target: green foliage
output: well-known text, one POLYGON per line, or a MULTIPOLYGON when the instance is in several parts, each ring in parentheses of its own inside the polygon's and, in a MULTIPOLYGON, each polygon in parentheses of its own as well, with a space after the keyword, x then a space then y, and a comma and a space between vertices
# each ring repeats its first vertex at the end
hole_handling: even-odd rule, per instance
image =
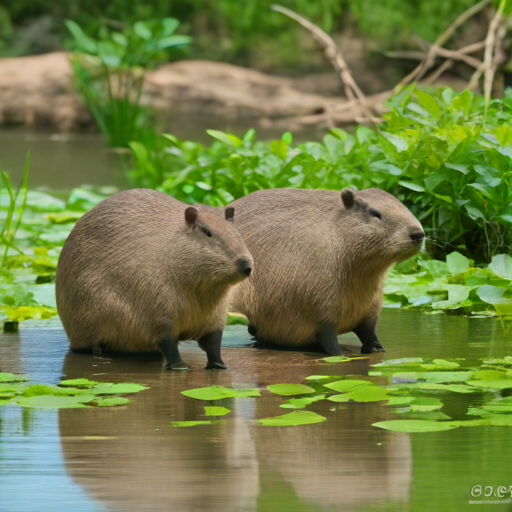
POLYGON ((154 138, 154 132, 149 122, 151 116, 147 108, 142 108, 139 103, 144 77, 144 70, 155 66, 158 61, 169 57, 167 50, 189 44, 191 37, 173 34, 180 24, 175 18, 164 18, 160 20, 137 21, 132 25, 119 30, 112 30, 103 25, 95 38, 88 36, 77 23, 68 19, 65 23, 73 38, 76 51, 70 58, 81 93, 110 146, 126 147, 131 140, 143 140, 148 143, 154 138))
POLYGON ((262 426, 297 426, 317 423, 326 421, 325 417, 311 411, 298 411, 291 413, 274 417, 255 420, 262 426))
MULTIPOLYGON (((185 202, 221 205, 259 189, 283 187, 340 189, 347 186, 361 189, 375 186, 388 191, 404 202, 421 221, 428 236, 433 242, 431 249, 435 257, 441 257, 455 250, 466 254, 479 263, 490 260, 493 255, 509 252, 512 244, 512 129, 509 125, 512 118, 512 95, 509 90, 504 100, 492 100, 485 125, 483 99, 466 91, 459 94, 445 87, 428 94, 411 85, 389 100, 386 121, 375 130, 359 126, 353 135, 336 127, 321 142, 308 142, 294 146, 289 132, 269 143, 255 142, 255 130, 249 130, 242 139, 232 135, 212 130, 208 131, 216 140, 209 149, 190 141, 180 141, 168 133, 152 147, 136 142, 130 143, 135 163, 128 176, 135 186, 156 187, 185 202)), ((452 268, 461 262, 452 261, 452 268)))

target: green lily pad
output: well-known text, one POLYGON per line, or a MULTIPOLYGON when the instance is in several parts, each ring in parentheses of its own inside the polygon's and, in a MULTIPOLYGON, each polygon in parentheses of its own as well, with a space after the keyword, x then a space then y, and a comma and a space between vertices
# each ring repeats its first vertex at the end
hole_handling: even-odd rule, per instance
POLYGON ((363 386, 355 389, 347 393, 348 399, 358 402, 372 402, 390 399, 386 389, 381 388, 376 386, 363 386))
POLYGON ((297 408, 302 408, 308 405, 317 401, 325 399, 325 394, 319 394, 321 395, 308 396, 299 398, 295 398, 289 399, 287 403, 291 405, 297 406, 297 408))
POLYGON ((460 425, 454 425, 454 422, 442 422, 419 420, 390 420, 374 423, 372 424, 373 426, 397 432, 413 433, 441 431, 450 430, 458 427, 460 425))
POLYGON ((424 375, 425 372, 396 372, 398 373, 393 373, 392 378, 392 379, 394 383, 405 382, 415 382, 421 379, 423 379, 424 375))
POLYGON ((418 389, 425 390, 442 391, 460 393, 472 393, 476 391, 473 387, 473 389, 466 385, 458 384, 448 384, 426 383, 420 383, 416 386, 418 389))
POLYGON ((90 392, 97 394, 123 394, 136 393, 143 390, 149 389, 149 387, 143 386, 138 384, 130 383, 120 383, 116 384, 110 383, 102 383, 90 389, 90 392))
POLYGON ((512 413, 512 404, 507 403, 503 404, 497 403, 491 403, 486 405, 485 405, 481 408, 485 410, 485 411, 501 413, 512 413))
POLYGON ((130 401, 130 400, 126 398, 122 397, 110 397, 106 398, 98 398, 91 403, 93 404, 100 407, 107 407, 119 405, 124 405, 131 402, 130 401))
POLYGON ((433 369, 431 370, 438 369, 452 369, 459 368, 460 364, 442 359, 434 359, 432 363, 423 363, 419 365, 421 367, 428 370, 433 369))
POLYGON ((508 379, 509 377, 505 371, 495 370, 481 370, 474 373, 474 378, 478 380, 499 380, 508 379))
POLYGON ((279 405, 280 408, 291 409, 303 409, 307 406, 304 404, 300 405, 300 404, 295 405, 295 404, 284 403, 279 405))
POLYGON ((405 405, 409 404, 414 401, 414 397, 411 397, 406 396, 402 397, 390 397, 388 402, 387 405, 392 405, 390 406, 399 405, 405 405))
POLYGON ((70 379, 61 381, 58 385, 61 386, 68 386, 79 387, 90 388, 100 384, 100 383, 96 381, 92 381, 84 378, 80 378, 78 379, 70 379))
POLYGON ((325 417, 311 411, 299 411, 275 417, 267 418, 256 420, 261 426, 295 426, 318 423, 326 420, 325 417))
POLYGON ((348 394, 349 393, 343 393, 341 394, 333 395, 327 398, 331 401, 334 402, 347 402, 350 400, 348 394))
POLYGON ((457 382, 465 382, 469 380, 473 377, 473 372, 467 371, 461 371, 451 372, 425 372, 422 378, 428 382, 444 383, 457 382))
POLYGON ((30 379, 24 376, 12 374, 13 373, 0 372, 0 383, 17 382, 22 382, 29 381, 30 379))
POLYGON ((228 414, 232 411, 231 410, 227 408, 219 406, 206 406, 204 407, 205 411, 205 415, 208 416, 223 416, 228 414))
POLYGON ((192 389, 180 392, 182 394, 193 399, 202 400, 218 400, 226 398, 236 397, 240 395, 237 390, 223 387, 224 386, 211 386, 205 387, 192 389))
POLYGON ((314 393, 315 391, 314 389, 308 386, 301 384, 273 384, 266 387, 273 393, 286 396, 298 395, 305 394, 314 393))
POLYGON ((340 392, 348 391, 361 386, 371 386, 375 385, 371 382, 362 380, 342 380, 334 382, 327 384, 325 384, 324 387, 340 392))
POLYGON ((36 384, 26 387, 23 391, 23 396, 27 397, 32 396, 49 395, 64 396, 86 394, 89 392, 83 389, 73 388, 58 388, 58 387, 40 384, 36 384))
POLYGON ((237 397, 241 398, 261 396, 260 392, 258 388, 248 388, 246 389, 238 389, 234 390, 237 392, 237 397))
POLYGON ((382 361, 381 363, 373 364, 372 367, 385 367, 408 366, 416 366, 425 362, 427 362, 422 358, 402 358, 398 359, 394 359, 382 361))
POLYGON ((342 376, 322 375, 313 375, 305 378, 305 380, 309 380, 318 381, 326 380, 334 378, 338 378, 338 379, 342 378, 342 376))
POLYGON ((189 427, 201 425, 211 425, 215 422, 211 420, 201 420, 197 421, 174 421, 170 424, 174 427, 189 427))
POLYGON ((22 407, 45 408, 78 408, 85 407, 84 404, 92 401, 96 398, 95 395, 90 394, 88 395, 64 396, 49 395, 23 396, 15 398, 15 402, 22 407))
POLYGON ((512 388, 512 379, 505 379, 487 380, 481 379, 483 380, 472 380, 467 382, 468 385, 481 388, 488 389, 493 389, 497 390, 510 389, 512 388))

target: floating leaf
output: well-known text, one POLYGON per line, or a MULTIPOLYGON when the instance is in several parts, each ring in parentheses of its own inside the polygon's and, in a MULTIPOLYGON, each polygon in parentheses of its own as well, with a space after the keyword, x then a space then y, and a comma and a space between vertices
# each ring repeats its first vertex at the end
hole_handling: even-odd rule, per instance
POLYGON ((348 391, 361 386, 371 386, 375 385, 371 382, 362 380, 342 380, 323 385, 325 387, 340 392, 348 391))
POLYGON ((323 360, 329 363, 337 363, 348 362, 354 360, 365 359, 369 359, 366 357, 356 357, 336 356, 331 356, 323 358, 323 360))
POLYGON ((238 391, 233 389, 222 387, 224 386, 212 386, 206 387, 192 389, 180 392, 185 396, 199 400, 217 400, 239 396, 238 391))
POLYGON ((476 391, 473 387, 473 389, 468 386, 460 384, 448 384, 426 383, 419 383, 417 386, 418 389, 424 390, 443 391, 447 392, 464 393, 472 393, 476 391))
POLYGON ((393 359, 382 361, 381 363, 373 364, 372 367, 385 367, 408 366, 415 366, 425 362, 424 358, 401 358, 399 359, 393 359))
POLYGON ((451 274, 458 274, 466 272, 469 268, 469 259, 457 252, 453 252, 448 254, 446 258, 447 267, 451 274))
POLYGON ((442 422, 419 420, 391 420, 374 423, 372 424, 373 426, 397 432, 415 433, 426 432, 430 432, 450 430, 456 428, 460 425, 454 425, 454 422, 442 422))
POLYGON ((98 398, 91 403, 93 404, 100 407, 106 407, 120 405, 124 405, 131 402, 130 401, 130 400, 124 397, 110 397, 106 398, 98 398))
POLYGON ((297 408, 302 408, 308 405, 317 401, 325 399, 325 394, 319 394, 321 395, 308 396, 299 398, 295 398, 289 399, 287 403, 291 405, 297 406, 297 408))
POLYGON ((392 406, 397 405, 405 405, 409 404, 414 401, 414 397, 410 397, 407 396, 403 397, 389 397, 389 400, 387 404, 388 405, 392 406))
POLYGON ((460 371, 456 372, 425 372, 422 378, 428 382, 444 383, 455 382, 465 382, 473 377, 473 372, 467 371, 460 371))
POLYGON ((497 370, 481 370, 474 373, 474 378, 480 380, 499 380, 508 379, 509 377, 506 372, 497 370))
POLYGON ((238 389, 234 390, 237 392, 237 397, 241 398, 261 396, 260 392, 258 388, 248 388, 246 389, 238 389))
POLYGON ((476 380, 468 381, 467 384, 471 386, 488 389, 502 390, 505 389, 512 389, 512 379, 505 379, 487 380, 481 379, 483 380, 476 380))
POLYGON ((214 421, 210 420, 201 420, 197 421, 174 421, 170 424, 174 427, 188 427, 202 425, 210 425, 214 423, 214 421))
POLYGON ((31 380, 25 376, 17 375, 10 373, 0 372, 0 383, 13 382, 23 382, 31 380))
POLYGON ((343 393, 341 394, 333 395, 327 398, 331 401, 334 402, 348 402, 349 400, 349 398, 348 393, 343 393))
POLYGON ((299 411, 275 417, 267 418, 256 420, 261 426, 295 426, 318 423, 326 420, 325 417, 311 411, 299 411))
POLYGON ((227 408, 219 406, 206 406, 204 407, 205 411, 205 415, 208 416, 223 416, 228 414, 232 411, 231 410, 227 408))
POLYGON ((362 386, 364 387, 359 387, 347 393, 348 398, 357 402, 373 402, 377 401, 386 400, 389 398, 387 390, 376 386, 362 386))
POLYGON ((129 383, 120 383, 116 384, 110 383, 102 383, 90 389, 90 391, 96 394, 123 394, 136 393, 143 390, 149 389, 148 387, 137 384, 129 383))
POLYGON ((22 407, 47 408, 78 408, 85 407, 84 404, 92 401, 96 398, 95 395, 90 394, 88 395, 64 396, 48 395, 24 396, 15 398, 15 402, 22 407))
POLYGON ((508 280, 512 280, 512 257, 506 254, 494 255, 491 262, 489 265, 489 269, 495 274, 503 278, 508 280))
POLYGON ((100 384, 100 383, 96 381, 92 381, 84 378, 80 378, 78 379, 70 379, 61 381, 58 385, 61 386, 68 386, 79 387, 90 388, 100 384))
POLYGON ((315 391, 314 389, 308 386, 301 384, 273 384, 266 387, 273 393, 286 396, 314 393, 315 391))

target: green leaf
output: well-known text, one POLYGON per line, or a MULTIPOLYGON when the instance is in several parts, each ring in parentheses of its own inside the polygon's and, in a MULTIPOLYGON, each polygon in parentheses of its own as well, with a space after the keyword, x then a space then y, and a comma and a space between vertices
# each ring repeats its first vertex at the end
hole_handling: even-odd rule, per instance
POLYGON ((421 192, 425 192, 425 188, 422 186, 416 183, 411 183, 399 180, 398 183, 404 187, 414 191, 421 192))
POLYGON ((209 387, 205 387, 192 389, 180 392, 185 396, 199 400, 217 400, 239 396, 237 390, 232 389, 221 386, 211 386, 209 387))
POLYGON ((450 384, 428 383, 420 383, 415 386, 419 389, 423 390, 451 392, 460 393, 474 393, 475 390, 466 385, 458 384, 450 384))
POLYGON ((315 391, 314 389, 308 386, 301 384, 273 384, 266 387, 273 393, 286 396, 314 393, 315 391))
POLYGON ((272 140, 270 144, 270 151, 278 157, 284 160, 287 156, 287 147, 286 143, 282 140, 272 140))
POLYGON ((320 395, 308 396, 299 398, 295 398, 289 399, 287 403, 294 406, 303 407, 317 401, 325 399, 325 394, 318 394, 320 395))
POLYGON ((70 379, 61 381, 58 385, 61 386, 68 386, 79 387, 90 388, 100 384, 100 383, 96 381, 92 381, 84 378, 80 378, 78 379, 70 379))
POLYGON ((450 430, 458 427, 451 422, 441 422, 418 420, 391 420, 387 421, 384 421, 371 424, 373 426, 392 431, 409 433, 432 432, 450 430))
POLYGON ((130 401, 130 400, 126 398, 122 397, 111 397, 107 398, 98 398, 92 402, 90 402, 94 405, 101 407, 107 407, 119 405, 125 405, 131 402, 130 401))
POLYGON ((152 32, 146 24, 142 21, 138 21, 133 24, 133 29, 136 35, 137 35, 142 39, 146 41, 150 41, 153 35, 152 32))
POLYGON ((484 379, 480 380, 472 380, 467 382, 468 385, 480 388, 489 389, 499 390, 508 389, 512 389, 512 379, 501 379, 491 380, 484 379))
POLYGON ((311 411, 299 411, 275 417, 267 418, 256 420, 261 426, 295 426, 318 423, 326 420, 325 417, 311 411))
POLYGON ((387 405, 393 406, 396 405, 405 405, 409 404, 414 401, 414 397, 388 397, 389 399, 387 405))
POLYGON ((485 219, 485 217, 483 213, 478 209, 476 207, 465 205, 464 207, 468 213, 469 217, 473 219, 474 220, 479 219, 477 218, 485 219))
POLYGON ((389 133, 387 132, 382 131, 379 133, 387 139, 387 140, 393 144, 399 153, 407 150, 408 148, 408 144, 406 140, 402 137, 398 135, 389 133))
POLYGON ((227 408, 219 406, 206 406, 204 407, 205 411, 205 415, 208 416, 223 416, 228 414, 232 411, 231 410, 227 408))
POLYGON ((348 393, 343 393, 341 394, 333 395, 327 398, 329 400, 333 402, 348 402, 350 399, 348 393))
POLYGON ((393 359, 382 361, 381 363, 373 364, 372 367, 384 367, 382 368, 390 367, 394 367, 413 366, 421 364, 425 361, 423 358, 402 358, 398 359, 393 359))
POLYGON ((418 89, 416 92, 419 104, 426 110, 437 118, 441 117, 441 110, 437 101, 434 97, 418 89))
POLYGON ((174 35, 167 37, 163 38, 158 41, 157 45, 159 49, 164 49, 179 46, 183 46, 191 43, 193 39, 189 36, 183 35, 174 35))
POLYGON ((15 382, 23 382, 31 380, 25 376, 12 374, 13 373, 0 372, 0 383, 15 382))
POLYGON ((143 386, 138 384, 128 383, 120 383, 116 384, 112 383, 102 383, 97 385, 90 389, 91 392, 97 394, 123 394, 136 393, 143 390, 149 389, 149 387, 143 386))
POLYGON ((376 386, 363 386, 355 389, 347 394, 348 398, 357 402, 372 402, 384 400, 388 400, 389 398, 387 390, 376 386))
POLYGON ((234 135, 215 130, 210 129, 206 131, 209 135, 230 146, 235 148, 243 146, 243 141, 234 135))
POLYGON ((203 425, 211 425, 215 423, 217 423, 211 420, 201 420, 197 421, 172 421, 171 424, 174 427, 189 427, 203 425))
POLYGON ((375 386, 372 382, 361 380, 342 380, 323 385, 325 387, 340 392, 349 391, 361 386, 375 386))
POLYGON ((260 392, 258 388, 249 388, 245 389, 236 389, 237 395, 239 398, 252 397, 261 396, 260 392))
POLYGON ((495 274, 505 279, 512 280, 512 257, 506 254, 494 255, 491 262, 489 265, 489 269, 495 274))
POLYGON ((487 303, 492 304, 512 304, 512 300, 507 298, 503 298, 503 295, 507 289, 502 287, 499 287, 491 285, 484 285, 477 289, 477 293, 481 300, 487 303))
POLYGON ((84 33, 79 25, 75 22, 71 20, 67 19, 64 23, 73 37, 79 51, 82 51, 91 54, 95 54, 97 50, 96 42, 90 38, 84 33))
POLYGON ((459 274, 465 272, 469 269, 469 259, 457 252, 451 252, 446 258, 447 267, 451 274, 459 274))
POLYGON ((445 383, 454 382, 452 383, 461 382, 465 382, 473 377, 473 372, 469 371, 460 371, 456 372, 425 372, 422 378, 429 382, 445 383))
POLYGON ((93 401, 96 397, 92 394, 86 395, 66 396, 46 395, 26 396, 17 397, 14 402, 23 407, 46 408, 78 408, 85 407, 85 403, 93 401))

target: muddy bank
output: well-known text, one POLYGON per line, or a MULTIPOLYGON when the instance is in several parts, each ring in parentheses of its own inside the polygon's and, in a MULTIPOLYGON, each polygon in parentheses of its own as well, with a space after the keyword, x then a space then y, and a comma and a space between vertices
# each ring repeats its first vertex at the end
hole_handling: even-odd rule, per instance
MULTIPOLYGON (((326 105, 342 103, 340 81, 334 72, 312 77, 296 78, 272 76, 253 70, 224 63, 205 61, 178 61, 147 73, 142 103, 153 106, 160 112, 169 116, 171 112, 223 116, 234 119, 276 120, 323 113, 326 105)), ((0 59, 0 125, 24 125, 34 128, 46 126, 62 131, 80 130, 94 125, 91 115, 74 89, 72 70, 64 51, 35 56, 0 59)))

